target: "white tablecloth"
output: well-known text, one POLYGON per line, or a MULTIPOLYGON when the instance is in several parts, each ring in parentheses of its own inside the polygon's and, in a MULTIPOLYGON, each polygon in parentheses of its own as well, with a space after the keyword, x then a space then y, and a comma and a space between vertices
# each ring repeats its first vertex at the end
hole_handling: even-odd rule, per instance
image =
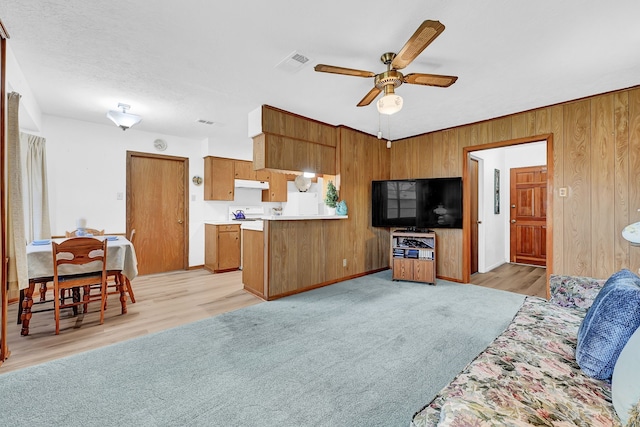
MULTIPOLYGON (((122 236, 117 236, 117 240, 109 240, 107 244, 107 270, 120 270, 130 280, 136 277, 138 273, 135 250, 131 242, 122 236)), ((27 247, 27 255, 28 277, 30 279, 53 276, 53 261, 52 246, 50 243, 45 245, 37 245, 30 243, 27 247)), ((99 270, 101 266, 99 262, 82 265, 63 265, 60 270, 61 274, 77 274, 99 270)), ((61 238, 52 240, 58 243, 68 239, 61 238)), ((108 236, 95 236, 96 239, 102 240, 108 236)))

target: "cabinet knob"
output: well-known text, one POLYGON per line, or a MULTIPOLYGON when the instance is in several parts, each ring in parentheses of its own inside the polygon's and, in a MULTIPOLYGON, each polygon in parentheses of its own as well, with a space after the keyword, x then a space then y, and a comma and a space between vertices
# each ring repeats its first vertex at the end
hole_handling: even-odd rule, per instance
POLYGON ((178 222, 179 224, 183 224, 183 220, 179 219, 178 222))

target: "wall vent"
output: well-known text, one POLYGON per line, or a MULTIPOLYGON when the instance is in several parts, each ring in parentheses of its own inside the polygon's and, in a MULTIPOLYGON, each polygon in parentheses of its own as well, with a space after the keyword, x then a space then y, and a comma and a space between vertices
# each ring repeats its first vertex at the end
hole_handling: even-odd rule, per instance
POLYGON ((277 68, 290 73, 294 73, 298 71, 306 66, 306 64, 310 62, 310 58, 299 52, 295 51, 285 57, 281 62, 276 65, 276 69, 277 68))
POLYGON ((198 119, 197 122, 203 124, 209 125, 213 125, 214 123, 214 121, 207 120, 203 119, 198 119))

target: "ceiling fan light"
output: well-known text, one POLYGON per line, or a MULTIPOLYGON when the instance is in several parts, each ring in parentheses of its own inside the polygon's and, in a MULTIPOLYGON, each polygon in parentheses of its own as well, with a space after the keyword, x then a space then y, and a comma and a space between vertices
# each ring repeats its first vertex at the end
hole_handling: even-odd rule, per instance
POLYGON ((385 114, 390 115, 398 112, 402 109, 403 101, 402 97, 394 93, 390 93, 382 97, 377 103, 377 108, 380 114, 385 114))
POLYGON ((123 111, 111 110, 105 115, 124 131, 133 126, 137 124, 142 120, 140 116, 125 112, 131 107, 125 104, 118 104, 118 107, 123 109, 121 110, 123 111))

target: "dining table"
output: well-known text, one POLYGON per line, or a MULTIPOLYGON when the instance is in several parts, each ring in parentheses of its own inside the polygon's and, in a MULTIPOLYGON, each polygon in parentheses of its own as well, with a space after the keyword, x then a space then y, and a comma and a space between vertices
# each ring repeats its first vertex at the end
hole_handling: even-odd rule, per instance
MULTIPOLYGON (((26 248, 27 255, 28 285, 20 292, 24 294, 21 303, 21 311, 19 319, 22 325, 21 336, 29 335, 29 324, 32 316, 33 296, 36 283, 45 284, 45 294, 46 292, 46 283, 53 281, 54 270, 52 242, 61 243, 69 238, 53 238, 55 239, 37 240, 29 243, 26 248)), ((123 276, 130 280, 134 279, 138 274, 136 253, 133 245, 126 237, 119 235, 106 235, 102 236, 88 236, 100 240, 107 240, 107 262, 106 269, 109 274, 114 274, 117 287, 120 293, 121 310, 123 314, 127 312, 124 280, 123 276)), ((81 265, 68 264, 59 266, 59 275, 70 275, 94 272, 102 270, 102 265, 98 262, 81 265)))

